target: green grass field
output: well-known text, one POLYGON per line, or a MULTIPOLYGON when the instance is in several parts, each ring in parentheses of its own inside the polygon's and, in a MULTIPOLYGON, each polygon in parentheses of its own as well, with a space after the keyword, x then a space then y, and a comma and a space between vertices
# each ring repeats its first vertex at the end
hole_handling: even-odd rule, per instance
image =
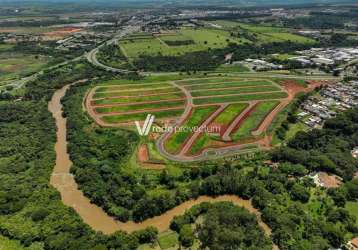
POLYGON ((255 109, 253 111, 244 121, 237 130, 233 133, 232 138, 235 141, 248 138, 252 136, 251 132, 257 128, 263 120, 271 111, 273 109, 277 106, 279 102, 275 101, 272 101, 268 102, 263 102, 259 103, 255 109))
POLYGON ((242 81, 242 79, 234 78, 218 78, 214 77, 216 78, 206 78, 198 79, 186 80, 176 81, 177 84, 185 86, 186 85, 204 84, 209 83, 214 83, 218 82, 218 83, 222 82, 231 81, 242 81))
POLYGON ((203 28, 199 29, 187 28, 183 28, 170 35, 166 34, 156 37, 145 36, 138 39, 133 38, 121 40, 120 44, 125 54, 130 58, 135 58, 141 55, 156 55, 160 54, 165 55, 179 55, 190 52, 207 50, 209 48, 221 48, 225 47, 230 43, 235 43, 240 44, 248 41, 243 38, 241 39, 230 36, 230 32, 222 30, 203 28), (193 41, 193 44, 189 44, 184 46, 169 46, 164 41, 189 41, 193 41))
POLYGON ((356 226, 358 226, 358 202, 353 202, 347 201, 349 202, 346 202, 345 208, 348 210, 350 214, 355 216, 357 220, 356 221, 356 226))
POLYGON ((256 87, 239 88, 220 90, 215 90, 217 89, 210 90, 206 90, 194 92, 191 92, 191 95, 194 97, 213 96, 220 95, 231 95, 235 94, 252 93, 267 92, 276 91, 280 91, 280 88, 275 86, 261 86, 260 88, 256 87))
POLYGON ((211 89, 223 88, 238 87, 254 87, 267 85, 272 86, 272 83, 268 81, 234 81, 232 82, 221 82, 215 83, 215 82, 208 84, 210 83, 197 84, 190 86, 185 86, 186 89, 191 90, 211 89))
POLYGON ((124 91, 142 89, 147 89, 165 87, 169 87, 173 86, 166 82, 148 83, 134 84, 120 84, 120 82, 113 81, 109 81, 107 86, 100 87, 95 91, 98 92, 103 92, 120 91, 124 91))
POLYGON ((198 98, 194 99, 194 105, 213 104, 217 103, 238 102, 243 102, 257 100, 269 100, 286 98, 287 97, 287 93, 283 92, 274 92, 270 93, 252 94, 236 95, 221 97, 202 98, 198 98))
POLYGON ((130 96, 137 97, 147 95, 156 95, 171 94, 175 93, 179 94, 181 93, 179 89, 175 88, 165 88, 161 89, 157 89, 142 91, 138 94, 138 91, 128 91, 130 92, 122 91, 108 92, 96 93, 94 96, 94 98, 99 98, 121 96, 130 96))
POLYGON ((216 124, 229 125, 229 123, 235 119, 244 109, 248 107, 248 104, 246 103, 236 103, 238 104, 233 104, 229 105, 218 117, 217 116, 213 123, 216 124))
POLYGON ((159 83, 155 84, 142 84, 134 85, 136 84, 120 86, 111 86, 99 88, 96 92, 103 92, 122 91, 137 91, 148 90, 164 88, 167 88, 174 87, 168 83, 159 83))
POLYGON ((178 245, 179 243, 178 238, 178 234, 174 232, 169 232, 164 234, 163 234, 158 237, 158 243, 162 250, 172 248, 178 245))
MULTIPOLYGON (((105 116, 101 118, 104 122, 111 123, 111 124, 127 122, 138 121, 144 121, 149 113, 137 113, 137 114, 117 115, 109 116, 105 116)), ((177 109, 179 110, 159 111, 155 112, 151 112, 151 114, 155 116, 157 120, 158 119, 169 118, 176 117, 180 116, 184 111, 183 109, 177 109)))
POLYGON ((96 105, 105 104, 128 103, 146 102, 149 101, 168 100, 181 98, 183 97, 183 93, 179 92, 180 93, 164 94, 152 96, 148 96, 136 97, 135 96, 127 98, 117 98, 103 99, 95 100, 94 102, 96 105))
POLYGON ((12 53, 10 54, 6 53, 2 53, 0 56, 0 81, 12 80, 13 79, 18 79, 36 72, 40 70, 49 62, 49 58, 41 56, 37 57, 34 55, 25 55, 17 53, 16 54, 12 53))
MULTIPOLYGON (((237 104, 232 104, 227 107, 213 122, 213 124, 227 126, 249 105, 246 103, 239 103, 237 104)), ((203 133, 195 142, 191 148, 190 151, 191 154, 194 155, 198 153, 205 148, 210 146, 214 140, 220 140, 219 136, 213 135, 211 135, 207 133, 203 133)))
POLYGON ((185 130, 177 131, 178 132, 172 134, 170 138, 166 141, 165 146, 168 152, 173 153, 177 153, 179 150, 181 146, 189 137, 192 133, 191 129, 198 127, 205 121, 205 119, 209 117, 211 113, 215 111, 218 108, 215 106, 211 106, 209 107, 203 107, 195 108, 190 116, 184 124, 179 127, 183 128, 187 128, 185 130))
POLYGON ((101 113, 121 112, 134 111, 146 109, 151 109, 168 108, 179 107, 184 108, 185 101, 161 101, 163 102, 155 103, 151 103, 134 105, 130 105, 116 106, 111 107, 95 108, 96 112, 101 113))
POLYGON ((202 150, 209 146, 210 146, 211 143, 213 139, 211 138, 213 137, 206 133, 203 133, 195 142, 190 149, 190 154, 193 155, 197 154, 202 150))
POLYGON ((1 236, 0 237, 0 249, 3 250, 25 250, 25 246, 24 248, 20 243, 20 242, 13 240, 11 240, 5 237, 1 236))
POLYGON ((4 52, 9 50, 13 48, 15 45, 9 44, 0 44, 0 52, 4 52))
POLYGON ((110 92, 97 92, 94 96, 94 98, 115 97, 113 96, 140 96, 152 94, 162 94, 175 92, 179 92, 180 90, 174 87, 162 87, 158 88, 148 89, 143 90, 139 89, 140 90, 129 90, 131 91, 122 90, 124 91, 118 90, 110 92))

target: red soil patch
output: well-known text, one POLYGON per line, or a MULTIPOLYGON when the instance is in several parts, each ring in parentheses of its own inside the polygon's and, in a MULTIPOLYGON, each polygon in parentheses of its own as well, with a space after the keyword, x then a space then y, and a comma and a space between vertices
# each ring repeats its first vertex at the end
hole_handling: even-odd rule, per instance
POLYGON ((210 134, 220 134, 218 135, 222 136, 226 130, 228 126, 227 124, 223 124, 212 122, 211 124, 207 126, 207 130, 213 132, 210 134))
POLYGON ((140 146, 138 150, 138 160, 142 163, 148 162, 149 160, 149 154, 148 149, 146 144, 144 144, 140 146))
POLYGON ((159 162, 151 161, 150 159, 149 152, 148 148, 146 144, 144 144, 140 146, 138 150, 138 162, 141 166, 143 169, 154 170, 160 170, 165 169, 165 167, 162 162, 157 161, 159 162))
POLYGON ((66 28, 57 29, 59 30, 43 33, 43 36, 52 37, 64 37, 72 34, 75 33, 82 31, 82 29, 80 28, 68 27, 64 27, 66 28))
POLYGON ((342 182, 341 181, 338 176, 332 175, 328 175, 327 173, 323 172, 319 172, 318 174, 318 178, 321 186, 328 188, 336 188, 340 186, 342 182))

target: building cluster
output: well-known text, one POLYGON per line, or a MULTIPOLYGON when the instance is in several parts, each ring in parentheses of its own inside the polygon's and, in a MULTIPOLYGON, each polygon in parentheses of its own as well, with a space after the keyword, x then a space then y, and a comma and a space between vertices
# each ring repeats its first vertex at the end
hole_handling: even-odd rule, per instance
POLYGON ((35 42, 42 41, 43 39, 43 37, 41 35, 25 34, 10 33, 4 32, 5 33, 0 33, 0 41, 4 42, 5 43, 9 43, 13 44, 21 42, 35 42))
POLYGON ((326 188, 335 188, 339 187, 342 183, 343 179, 340 177, 336 175, 325 173, 327 172, 314 172, 308 175, 308 177, 312 179, 316 186, 326 188))
POLYGON ((301 107, 303 111, 298 114, 298 118, 307 125, 312 128, 318 128, 322 126, 325 120, 329 119, 336 116, 337 112, 345 110, 353 107, 353 106, 358 104, 358 81, 351 81, 347 83, 340 83, 326 87, 320 92, 320 97, 311 96, 303 103, 301 107))
POLYGON ((180 19, 201 18, 214 17, 231 16, 247 16, 272 15, 273 13, 272 11, 268 9, 246 10, 235 9, 231 10, 212 10, 192 9, 188 9, 184 10, 179 14, 172 15, 171 17, 175 19, 180 19))
MULTIPOLYGON (((243 61, 244 65, 253 70, 259 71, 268 70, 276 70, 283 69, 283 65, 276 64, 268 62, 262 59, 250 59, 250 58, 243 61)), ((241 63, 240 61, 239 63, 241 63)))
POLYGON ((332 65, 337 64, 346 63, 353 60, 358 59, 358 47, 353 48, 312 48, 308 50, 296 51, 299 56, 289 58, 290 60, 294 60, 299 62, 305 65, 313 65, 311 64, 320 65, 332 65))

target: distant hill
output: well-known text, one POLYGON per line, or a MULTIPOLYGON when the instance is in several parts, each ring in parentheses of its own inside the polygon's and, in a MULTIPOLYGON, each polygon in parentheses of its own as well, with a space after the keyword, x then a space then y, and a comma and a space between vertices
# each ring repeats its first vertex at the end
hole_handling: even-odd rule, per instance
POLYGON ((312 4, 342 3, 357 3, 357 0, 291 0, 0 0, 0 4, 5 3, 12 3, 10 4, 19 3, 45 3, 49 4, 54 3, 75 3, 79 4, 84 3, 92 3, 90 4, 100 3, 110 5, 134 5, 138 6, 143 5, 153 5, 157 6, 164 5, 168 6, 169 5, 194 6, 206 6, 210 5, 223 6, 259 6, 282 5, 289 5, 312 4))
MULTIPOLYGON (((183 0, 179 1, 175 0, 163 1, 164 2, 178 3, 184 5, 239 5, 246 6, 279 5, 295 5, 304 4, 337 3, 347 2, 355 3, 358 1, 354 0, 349 1, 331 0, 183 0)), ((144 0, 144 1, 148 2, 152 2, 149 0, 144 0)), ((137 0, 128 0, 129 3, 129 1, 133 1, 135 2, 137 0)))

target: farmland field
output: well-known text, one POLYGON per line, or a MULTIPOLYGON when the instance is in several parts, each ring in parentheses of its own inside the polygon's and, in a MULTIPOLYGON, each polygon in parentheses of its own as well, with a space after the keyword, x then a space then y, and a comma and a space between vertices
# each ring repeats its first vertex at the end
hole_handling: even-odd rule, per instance
POLYGON ((309 38, 295 34, 288 29, 276 27, 254 25, 241 23, 233 21, 214 21, 208 23, 213 27, 191 28, 183 28, 176 30, 171 30, 167 33, 151 35, 146 33, 129 36, 121 40, 119 44, 123 53, 131 60, 143 55, 155 56, 160 54, 166 56, 176 56, 191 52, 209 50, 207 49, 222 48, 227 47, 229 43, 241 44, 248 43, 264 43, 289 41, 307 44, 312 44, 316 42, 309 38), (254 40, 245 36, 240 34, 240 32, 247 32, 255 38, 254 40))
POLYGON ((225 47, 230 43, 240 44, 249 41, 243 38, 231 37, 229 31, 205 28, 199 29, 183 28, 172 34, 165 34, 157 36, 147 36, 128 39, 124 39, 120 42, 120 46, 124 52, 130 59, 135 58, 141 55, 158 55, 159 53, 163 55, 179 55, 190 52, 207 50, 209 48, 221 48, 225 47), (185 45, 171 45, 171 42, 176 42, 176 41, 180 42, 187 41, 191 41, 185 45))
MULTIPOLYGON (((250 78, 244 79, 236 77, 207 77, 196 79, 184 79, 146 82, 142 81, 136 84, 131 84, 125 80, 117 81, 108 81, 95 88, 88 94, 86 104, 90 114, 98 123, 104 126, 121 126, 133 128, 134 121, 144 121, 149 113, 154 115, 156 121, 163 121, 157 126, 174 125, 176 129, 168 132, 161 132, 163 137, 161 149, 169 154, 184 158, 192 157, 205 153, 205 149, 239 145, 243 149, 252 148, 256 150, 260 148, 261 142, 267 148, 267 143, 262 141, 273 119, 294 95, 289 96, 285 85, 278 85, 280 81, 262 78, 250 78), (200 130, 195 129, 201 126, 205 128, 200 130)), ((157 145, 155 141, 151 141, 152 145, 157 145)), ((296 85, 301 88, 306 88, 302 85, 296 85)))

